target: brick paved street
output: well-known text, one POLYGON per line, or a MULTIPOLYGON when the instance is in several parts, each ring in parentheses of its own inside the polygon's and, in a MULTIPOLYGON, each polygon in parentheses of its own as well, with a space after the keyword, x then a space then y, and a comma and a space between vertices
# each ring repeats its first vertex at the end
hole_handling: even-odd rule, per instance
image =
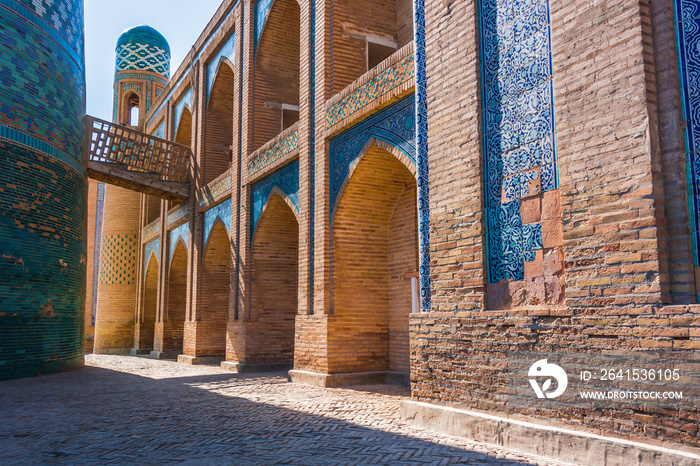
POLYGON ((135 357, 88 355, 86 368, 73 372, 30 379, 0 382, 0 464, 158 464, 179 463, 209 465, 216 464, 403 464, 491 464, 502 465, 525 464, 557 465, 562 463, 411 427, 398 419, 399 402, 409 394, 406 388, 386 386, 356 387, 352 389, 320 389, 286 382, 284 374, 263 375, 236 375, 213 366, 190 366, 135 357))

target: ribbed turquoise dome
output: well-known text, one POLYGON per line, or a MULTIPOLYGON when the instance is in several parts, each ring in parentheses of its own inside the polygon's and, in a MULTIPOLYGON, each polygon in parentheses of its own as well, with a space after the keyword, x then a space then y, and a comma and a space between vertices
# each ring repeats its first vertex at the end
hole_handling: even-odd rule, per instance
POLYGON ((170 56, 170 48, 168 43, 164 37, 157 31, 151 27, 146 25, 142 25, 128 29, 122 33, 117 42, 116 47, 126 44, 143 44, 156 46, 166 51, 170 56))

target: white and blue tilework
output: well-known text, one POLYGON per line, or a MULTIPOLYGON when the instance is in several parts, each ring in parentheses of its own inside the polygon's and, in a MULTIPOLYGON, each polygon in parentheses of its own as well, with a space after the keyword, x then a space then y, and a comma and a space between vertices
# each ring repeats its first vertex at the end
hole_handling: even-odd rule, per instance
POLYGON ((188 248, 189 238, 189 221, 179 226, 169 232, 169 263, 171 263, 178 241, 182 240, 184 244, 186 249, 188 248))
POLYGON ((115 73, 129 70, 150 71, 166 77, 170 76, 170 55, 164 50, 153 45, 145 44, 127 43, 117 47, 116 52, 116 62, 115 73))
POLYGON ((415 97, 412 93, 359 123, 330 140, 329 151, 330 175, 330 205, 332 210, 338 195, 348 175, 350 168, 368 141, 373 137, 393 145, 410 158, 411 162, 416 163, 416 150, 415 97))
POLYGON ((415 88, 415 120, 417 175, 417 188, 419 256, 420 300, 420 306, 421 312, 429 312, 431 308, 430 261, 430 224, 428 151, 427 86, 425 22, 425 7, 424 0, 413 0, 416 81, 415 88))
POLYGON ((152 241, 146 244, 145 248, 144 259, 144 277, 145 277, 147 269, 151 259, 158 261, 160 248, 160 238, 157 238, 152 241), (154 257, 151 256, 154 255, 154 257))
POLYGON ((685 132, 687 185, 689 213, 692 243, 694 267, 700 266, 700 120, 700 0, 675 0, 675 7, 679 62, 683 111, 683 118, 687 126, 685 132))
POLYGON ((552 72, 550 17, 548 0, 480 0, 481 63, 485 172, 485 180, 488 278, 489 283, 496 283, 503 279, 524 280, 524 261, 534 261, 536 250, 542 249, 542 227, 540 223, 522 225, 520 207, 521 198, 557 189, 558 181, 552 72))
POLYGON ((271 192, 276 186, 287 196, 294 206, 297 212, 299 211, 299 201, 298 197, 299 187, 299 159, 295 160, 285 165, 274 172, 253 184, 251 200, 252 204, 252 210, 251 237, 254 233, 271 192))
POLYGON ((221 221, 230 234, 231 228, 231 200, 230 198, 214 206, 210 209, 204 212, 204 229, 203 244, 205 248, 214 226, 217 220, 221 221))

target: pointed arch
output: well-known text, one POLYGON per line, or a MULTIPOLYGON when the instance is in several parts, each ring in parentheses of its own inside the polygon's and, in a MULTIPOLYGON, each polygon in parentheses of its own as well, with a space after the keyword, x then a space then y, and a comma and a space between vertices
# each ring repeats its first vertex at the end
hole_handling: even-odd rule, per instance
POLYGON ((230 148, 233 143, 234 125, 233 119, 234 97, 234 70, 229 61, 223 61, 217 69, 216 77, 212 85, 208 103, 206 107, 205 151, 201 167, 205 184, 209 183, 227 170, 230 166, 232 153, 230 148))
POLYGON ((187 255, 187 245, 182 237, 178 237, 176 241, 176 243, 173 249, 173 253, 171 253, 168 268, 169 272, 172 268, 173 260, 174 255, 180 250, 184 250, 186 257, 187 255))
POLYGON ((337 333, 339 337, 329 344, 329 353, 351 353, 353 358, 332 362, 331 372, 357 372, 389 370, 408 373, 409 363, 408 340, 408 318, 417 299, 412 290, 412 280, 418 275, 418 220, 416 175, 409 160, 398 157, 389 147, 374 142, 365 148, 350 172, 339 199, 331 225, 331 292, 332 310, 338 330, 329 328, 329 332, 337 333))
POLYGON ((182 111, 177 127, 175 129, 175 142, 181 144, 191 147, 192 125, 192 110, 189 104, 185 104, 182 111))
POLYGON ((252 241, 250 303, 247 325, 257 337, 246 350, 246 362, 284 364, 292 364, 294 357, 295 321, 298 308, 299 244, 299 222, 294 206, 281 190, 272 190, 257 226, 257 233, 252 241))
POLYGON ((414 162, 398 147, 392 143, 382 140, 373 136, 368 139, 357 157, 350 166, 346 177, 341 184, 336 198, 334 203, 331 207, 331 221, 332 223, 338 206, 346 188, 359 164, 370 149, 374 146, 383 150, 393 155, 416 179, 417 175, 417 170, 414 162))
POLYGON ((275 195, 282 199, 288 206, 292 212, 298 223, 299 221, 299 215, 298 208, 288 194, 283 191, 277 186, 273 186, 265 202, 260 214, 258 221, 255 225, 252 233, 252 237, 254 237, 257 230, 258 230, 261 221, 264 216, 267 209, 272 199, 275 195))
POLYGON ((122 97, 120 124, 125 125, 131 125, 131 112, 132 108, 139 108, 139 119, 144 118, 140 111, 141 109, 141 98, 140 93, 133 89, 127 90, 122 97))
POLYGON ((226 235, 230 234, 228 227, 220 217, 216 217, 213 222, 212 227, 208 236, 204 244, 203 253, 206 254, 208 249, 208 247, 211 241, 217 226, 221 227, 228 234, 226 235))

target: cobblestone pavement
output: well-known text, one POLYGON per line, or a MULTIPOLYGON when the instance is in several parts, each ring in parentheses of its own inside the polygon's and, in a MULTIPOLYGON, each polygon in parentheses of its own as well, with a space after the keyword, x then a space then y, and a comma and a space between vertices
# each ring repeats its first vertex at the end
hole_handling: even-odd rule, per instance
POLYGON ((508 465, 524 464, 559 465, 563 463, 498 447, 440 434, 408 425, 399 419, 399 403, 408 396, 408 389, 391 386, 371 386, 348 389, 321 389, 287 382, 284 374, 258 375, 238 375, 210 366, 191 366, 136 357, 87 355, 85 368, 72 372, 29 379, 0 382, 0 464, 166 464, 177 463, 209 465, 289 464, 304 465, 398 464, 403 465, 445 464, 508 465))

